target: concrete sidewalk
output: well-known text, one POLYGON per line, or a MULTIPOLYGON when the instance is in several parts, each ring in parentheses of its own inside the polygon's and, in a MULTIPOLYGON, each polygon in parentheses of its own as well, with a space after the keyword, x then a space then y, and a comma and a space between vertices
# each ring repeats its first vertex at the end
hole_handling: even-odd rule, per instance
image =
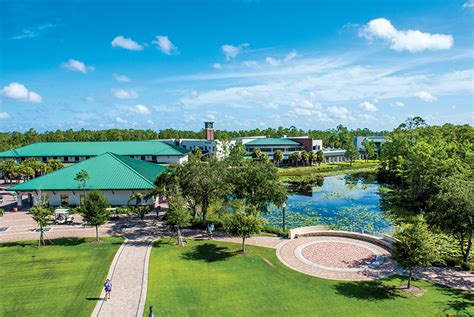
POLYGON ((105 292, 103 289, 100 298, 91 316, 143 316, 144 307, 146 298, 148 275, 148 265, 153 239, 147 238, 137 238, 139 239, 126 240, 116 254, 108 274, 108 278, 112 281, 112 285, 111 300, 105 301, 105 292))

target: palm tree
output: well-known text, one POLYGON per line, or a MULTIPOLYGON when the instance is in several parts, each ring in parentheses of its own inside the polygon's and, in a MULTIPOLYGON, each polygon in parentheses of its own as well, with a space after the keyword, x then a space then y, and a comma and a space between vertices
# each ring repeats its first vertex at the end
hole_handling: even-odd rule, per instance
POLYGON ((133 201, 135 201, 135 204, 134 209, 135 213, 139 214, 140 219, 143 220, 146 212, 148 211, 147 208, 140 208, 139 204, 140 205, 142 203, 144 196, 141 192, 137 192, 139 193, 132 193, 128 202, 129 203, 133 201))
POLYGON ((315 157, 316 161, 318 164, 319 166, 324 160, 324 152, 322 150, 318 150, 315 154, 316 154, 315 157))
POLYGON ((274 161, 277 164, 278 168, 281 162, 282 160, 283 162, 284 157, 283 152, 280 150, 276 150, 274 153, 273 157, 274 161))
POLYGON ((309 152, 307 151, 305 151, 301 153, 301 158, 303 165, 307 165, 309 161, 309 152))

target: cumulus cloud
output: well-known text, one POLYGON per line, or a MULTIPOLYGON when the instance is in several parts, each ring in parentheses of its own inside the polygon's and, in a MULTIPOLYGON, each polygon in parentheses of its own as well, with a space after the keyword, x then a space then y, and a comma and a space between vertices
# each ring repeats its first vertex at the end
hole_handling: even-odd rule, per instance
POLYGON ((158 49, 163 53, 167 55, 171 55, 173 53, 177 53, 178 51, 177 47, 169 40, 168 36, 161 35, 157 36, 156 35, 156 40, 151 43, 156 44, 158 49))
POLYGON ((344 107, 332 106, 330 107, 328 107, 327 110, 333 117, 340 119, 348 119, 349 117, 349 113, 348 109, 344 107))
POLYGON ((219 63, 215 63, 211 66, 215 69, 222 69, 222 65, 219 63))
POLYGON ((471 9, 474 8, 474 0, 470 0, 470 1, 465 2, 462 7, 465 8, 471 9))
POLYGON ((143 50, 143 46, 139 44, 130 38, 125 38, 124 36, 120 35, 121 36, 117 36, 112 40, 111 45, 114 47, 118 47, 129 50, 135 51, 139 51, 143 50))
POLYGON ((441 50, 450 49, 453 45, 454 41, 452 35, 426 33, 418 30, 397 30, 390 21, 384 18, 379 18, 372 20, 360 30, 360 35, 370 40, 375 39, 382 39, 390 42, 390 48, 399 51, 408 51, 412 53, 420 52, 426 50, 441 50))
POLYGON ((117 117, 116 120, 116 122, 122 124, 126 124, 127 122, 127 120, 120 118, 122 117, 117 117))
POLYGON ((142 115, 147 115, 151 114, 151 112, 149 108, 141 104, 137 104, 137 105, 131 108, 131 111, 142 115))
POLYGON ((421 100, 427 102, 432 102, 437 100, 437 97, 434 96, 430 93, 426 91, 419 91, 415 93, 415 96, 419 98, 421 100))
POLYGON ((118 89, 113 89, 112 92, 115 98, 120 99, 135 99, 139 97, 138 93, 136 91, 132 90, 118 89))
POLYGON ((12 82, 1 90, 0 89, 0 94, 1 94, 9 98, 21 101, 25 101, 35 103, 41 103, 42 101, 42 97, 38 94, 35 92, 29 90, 22 84, 16 82, 12 82))
POLYGON ((373 104, 367 101, 365 101, 359 104, 359 108, 365 111, 370 112, 376 112, 378 110, 376 106, 373 104))
POLYGON ((128 76, 124 75, 115 74, 114 77, 116 81, 121 82, 130 82, 131 80, 128 76))
POLYGON ((10 115, 6 112, 0 112, 0 120, 6 120, 10 118, 10 115))
POLYGON ((230 60, 233 59, 239 55, 243 50, 249 46, 249 43, 241 43, 240 45, 236 46, 228 44, 225 44, 221 46, 221 49, 225 56, 226 56, 226 60, 230 60))
POLYGON ((401 108, 405 106, 405 104, 403 102, 399 101, 395 102, 391 105, 393 108, 401 108))
POLYGON ((84 62, 78 60, 72 59, 70 59, 66 62, 62 63, 62 67, 72 71, 77 71, 82 73, 85 74, 94 70, 94 67, 86 65, 84 62))

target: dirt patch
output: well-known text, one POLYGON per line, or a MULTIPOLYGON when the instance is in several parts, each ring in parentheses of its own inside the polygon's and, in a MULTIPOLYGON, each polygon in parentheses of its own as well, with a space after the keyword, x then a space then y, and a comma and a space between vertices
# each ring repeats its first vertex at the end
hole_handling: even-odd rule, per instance
POLYGON ((100 241, 95 240, 90 243, 95 244, 100 244, 104 242, 103 240, 98 240, 100 241))
POLYGON ((426 289, 420 288, 412 285, 410 288, 407 288, 407 285, 401 285, 395 288, 397 290, 404 293, 408 293, 411 294, 416 297, 421 297, 426 291, 426 289))
POLYGON ((238 255, 243 255, 248 254, 251 252, 248 250, 243 251, 245 250, 238 250, 240 251, 236 251, 237 256, 238 255))

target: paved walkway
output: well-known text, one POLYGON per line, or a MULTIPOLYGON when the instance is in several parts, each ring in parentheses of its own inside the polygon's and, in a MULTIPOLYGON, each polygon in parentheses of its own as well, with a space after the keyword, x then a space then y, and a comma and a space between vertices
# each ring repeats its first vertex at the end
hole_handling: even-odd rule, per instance
POLYGON ((105 292, 102 291, 100 298, 92 314, 93 317, 100 316, 143 316, 144 307, 146 298, 148 275, 148 265, 153 239, 144 238, 130 240, 126 240, 118 251, 114 259, 108 274, 108 278, 112 281, 113 286, 110 300, 105 301, 105 292))

